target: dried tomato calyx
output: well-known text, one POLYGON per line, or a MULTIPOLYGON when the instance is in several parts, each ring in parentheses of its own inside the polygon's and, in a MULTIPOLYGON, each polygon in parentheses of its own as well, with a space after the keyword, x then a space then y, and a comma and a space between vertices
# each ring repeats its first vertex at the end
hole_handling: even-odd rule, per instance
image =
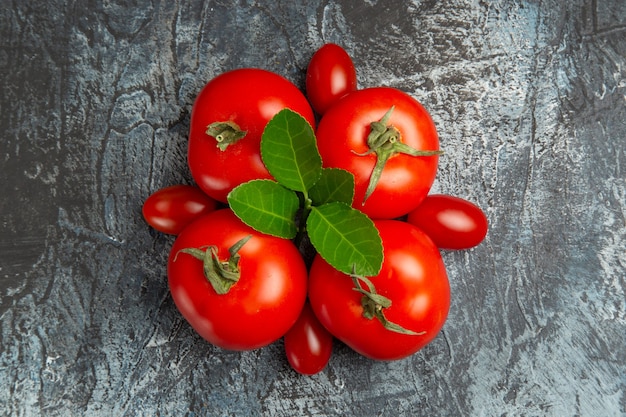
POLYGON ((415 332, 388 320, 384 313, 384 309, 389 308, 392 303, 390 299, 382 295, 377 293, 374 285, 368 278, 356 275, 353 273, 351 277, 355 285, 356 286, 352 289, 364 295, 361 299, 361 304, 363 308, 363 317, 370 320, 374 318, 380 321, 383 326, 388 330, 398 333, 409 335, 421 335, 426 332, 415 332), (360 282, 363 282, 368 288, 368 290, 364 289, 360 282))
POLYGON ((243 131, 234 121, 224 121, 222 122, 214 122, 207 126, 206 134, 215 138, 218 148, 223 152, 230 145, 235 143, 244 137, 247 133, 247 131, 243 131))
POLYGON ((444 153, 439 150, 417 150, 401 142, 402 136, 400 131, 392 125, 388 124, 392 113, 395 107, 393 105, 379 121, 370 122, 370 132, 367 138, 368 151, 357 155, 364 156, 374 153, 376 154, 376 163, 370 175, 369 182, 362 203, 363 205, 375 189, 381 176, 387 162, 393 155, 400 154, 406 154, 412 156, 432 156, 444 153))
POLYGON ((186 248, 179 251, 176 256, 181 252, 190 255, 203 262, 203 267, 204 275, 216 292, 221 295, 226 294, 235 283, 237 283, 240 277, 239 262, 240 258, 239 251, 243 246, 253 235, 248 235, 237 242, 229 248, 229 258, 225 261, 221 261, 218 256, 218 249, 214 246, 209 246, 201 248, 186 248))

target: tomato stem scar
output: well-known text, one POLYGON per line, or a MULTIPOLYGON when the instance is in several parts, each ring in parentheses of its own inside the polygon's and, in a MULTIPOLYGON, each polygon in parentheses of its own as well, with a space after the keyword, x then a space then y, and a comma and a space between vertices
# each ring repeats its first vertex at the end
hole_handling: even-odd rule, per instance
POLYGON ((234 121, 225 121, 221 122, 214 122, 207 126, 206 134, 215 138, 218 148, 223 152, 230 145, 235 143, 244 137, 247 132, 240 129, 240 128, 234 121))

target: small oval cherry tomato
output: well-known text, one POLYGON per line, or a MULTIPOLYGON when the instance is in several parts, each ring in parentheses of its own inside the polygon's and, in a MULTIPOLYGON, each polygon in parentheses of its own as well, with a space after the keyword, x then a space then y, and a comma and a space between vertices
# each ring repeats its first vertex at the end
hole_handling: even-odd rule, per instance
POLYGON ((288 108, 301 115, 315 128, 315 120, 313 111, 305 96, 292 82, 277 74, 266 70, 251 68, 242 68, 222 73, 208 82, 197 96, 192 109, 188 148, 188 164, 194 180, 203 191, 216 200, 226 203, 228 194, 234 187, 251 180, 272 178, 260 157, 260 143, 263 131, 270 119, 283 109, 288 108))
POLYGON ((418 207, 407 216, 407 221, 423 230, 434 242, 441 249, 467 249, 479 245, 487 234, 488 222, 486 215, 478 206, 464 199, 448 195, 437 195, 428 195, 418 207))
POLYGON ((316 112, 321 115, 325 113, 327 109, 343 96, 357 89, 357 80, 356 71, 352 59, 341 46, 330 43, 324 45, 314 53, 308 65, 306 77, 306 90, 309 101, 316 112))
POLYGON ((174 235, 178 235, 188 224, 197 218, 216 209, 218 203, 199 189, 200 188, 194 186, 181 184, 168 187, 158 190, 149 196, 145 201, 142 208, 142 214, 147 223, 155 229, 161 232, 174 235))
POLYGON ((433 340, 438 334, 447 319, 450 302, 450 289, 446 269, 439 251, 430 238, 418 228, 408 223, 396 220, 376 220, 375 224, 383 241, 384 261, 379 275, 369 278, 377 293, 391 301, 389 306, 376 305, 369 313, 383 312, 386 320, 417 334, 405 334, 390 330, 376 317, 368 317, 366 308, 371 307, 362 293, 355 290, 356 286, 352 277, 336 270, 317 254, 309 272, 309 298, 313 311, 323 325, 337 338, 359 353, 369 358, 381 360, 396 360, 411 355, 433 340))
POLYGON ((235 350, 250 350, 265 346, 283 337, 296 321, 306 300, 307 280, 306 266, 298 250, 292 241, 260 233, 244 224, 230 209, 221 209, 204 215, 186 227, 173 243, 168 262, 167 272, 169 286, 173 300, 183 316, 199 335, 211 343, 224 349, 235 350), (227 270, 221 272, 226 280, 220 279, 221 283, 228 282, 230 286, 225 292, 223 287, 217 286, 218 291, 207 275, 215 279, 215 274, 208 274, 207 270, 214 272, 220 268, 227 270), (242 246, 237 250, 233 249, 242 242, 242 246))
POLYGON ((320 372, 327 364, 332 353, 333 341, 333 336, 323 327, 314 314, 308 302, 307 301, 298 319, 294 325, 284 336, 284 347, 288 361, 292 368, 299 373, 306 375, 312 375, 320 372))

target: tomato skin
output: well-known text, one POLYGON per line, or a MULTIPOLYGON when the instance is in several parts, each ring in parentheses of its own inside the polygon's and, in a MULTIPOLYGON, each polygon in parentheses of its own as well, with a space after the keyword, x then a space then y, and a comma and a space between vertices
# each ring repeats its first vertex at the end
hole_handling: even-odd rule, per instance
POLYGON ((447 195, 436 194, 427 196, 419 206, 407 216, 407 221, 423 230, 434 242, 441 249, 468 249, 476 246, 482 242, 488 232, 488 221, 486 215, 479 207, 467 200, 458 197, 447 195))
POLYGON ((259 233, 242 223, 230 209, 220 209, 201 217, 184 229, 174 242, 168 261, 168 281, 173 300, 183 316, 202 337, 214 345, 230 350, 250 350, 265 346, 281 338, 297 320, 306 299, 307 281, 307 270, 299 251, 291 241, 259 233), (220 260, 225 261, 229 256, 228 250, 234 243, 249 235, 253 235, 238 252, 241 257, 239 261, 240 277, 227 294, 218 295, 203 274, 203 265, 201 261, 185 253, 179 253, 182 248, 201 248, 214 245, 218 250, 220 260))
POLYGON ((426 333, 419 335, 407 335, 388 330, 376 319, 368 319, 362 316, 361 294, 354 290, 354 284, 349 276, 337 271, 318 255, 314 260, 309 275, 309 297, 313 310, 320 321, 334 336, 362 355, 375 360, 397 360, 411 355, 433 340, 441 329, 447 317, 450 303, 450 289, 446 271, 439 251, 426 234, 416 227, 398 220, 379 220, 375 222, 383 241, 384 259, 381 271, 377 276, 370 278, 378 293, 390 299, 393 305, 383 310, 387 319, 409 330, 426 333))
POLYGON ((254 68, 244 68, 226 72, 210 80, 200 92, 195 101, 192 109, 188 148, 188 162, 192 176, 200 188, 214 199, 226 203, 228 193, 239 184, 255 179, 267 179, 271 177, 263 163, 260 154, 260 142, 263 130, 270 119, 282 109, 288 108, 300 114, 315 128, 315 119, 311 107, 303 93, 290 81, 273 72, 254 68), (243 138, 221 151, 216 145, 216 140, 205 132, 211 123, 233 121, 242 130, 247 132, 243 138))
POLYGON ((180 184, 167 187, 158 190, 149 196, 144 202, 142 209, 142 214, 145 220, 150 226, 159 231, 167 234, 178 235, 190 222, 199 217, 216 209, 217 205, 216 201, 205 194, 196 186, 180 184))
POLYGON ((306 90, 307 96, 313 108, 319 115, 323 115, 327 109, 345 95, 357 89, 357 79, 355 67, 351 58, 347 52, 340 46, 336 44, 329 43, 324 45, 314 53, 307 68, 306 81, 306 90))
POLYGON ((429 114, 423 106, 409 95, 397 89, 385 87, 376 87, 354 91, 344 97, 327 111, 320 121, 317 130, 318 147, 325 167, 341 168, 350 171, 355 177, 355 194, 353 207, 362 211, 374 219, 390 219, 403 216, 417 207, 428 193, 436 175, 438 163, 438 156, 411 156, 404 154, 396 154, 388 160, 377 185, 370 197, 362 204, 373 168, 377 159, 376 154, 358 155, 368 152, 367 137, 371 130, 370 124, 375 121, 379 121, 391 107, 395 106, 388 124, 396 127, 401 132, 401 141, 416 150, 439 150, 439 141, 435 126, 429 114))
POLYGON ((294 325, 284 336, 284 342, 285 352, 289 363, 294 370, 303 375, 312 375, 318 373, 323 370, 328 363, 332 353, 333 341, 333 337, 322 325, 314 314, 308 301, 303 308, 299 318, 294 325))

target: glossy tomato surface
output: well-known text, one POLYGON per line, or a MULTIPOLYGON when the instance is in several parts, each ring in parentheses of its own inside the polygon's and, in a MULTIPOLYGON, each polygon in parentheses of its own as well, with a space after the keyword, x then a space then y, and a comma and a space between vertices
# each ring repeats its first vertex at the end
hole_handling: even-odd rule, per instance
POLYGON ((299 373, 306 375, 312 375, 318 373, 323 370, 328 363, 332 353, 333 343, 333 336, 322 325, 314 314, 308 302, 307 302, 294 326, 287 332, 284 338, 284 346, 286 355, 289 363, 293 369, 299 373))
POLYGON ((324 45, 314 53, 307 68, 306 81, 306 90, 307 96, 314 110, 321 115, 325 113, 327 109, 345 95, 357 89, 357 77, 355 67, 351 58, 347 52, 340 46, 336 44, 329 43, 324 45))
POLYGON ((386 329, 377 318, 370 319, 363 317, 362 295, 354 289, 352 278, 334 269, 318 255, 312 263, 309 280, 309 299, 314 312, 322 324, 337 338, 362 355, 376 360, 397 360, 411 355, 433 340, 444 325, 450 305, 450 290, 447 274, 439 251, 427 235, 415 226, 396 220, 380 220, 375 222, 383 241, 384 259, 380 273, 374 277, 369 277, 377 292, 391 300, 391 306, 384 309, 385 319, 420 335, 403 334, 386 329))
POLYGON ((216 201, 208 196, 197 187, 189 185, 181 184, 159 189, 148 197, 145 201, 142 207, 142 214, 147 223, 155 229, 164 233, 175 235, 179 234, 188 224, 197 218, 216 209, 217 205, 216 201))
POLYGON ((353 92, 344 97, 327 111, 320 121, 317 131, 318 146, 325 167, 341 168, 352 172, 355 177, 355 194, 353 207, 361 210, 372 218, 389 219, 403 216, 417 207, 429 192, 436 175, 438 163, 438 156, 412 156, 404 154, 396 154, 388 160, 377 185, 370 197, 363 203, 369 180, 377 160, 376 154, 362 155, 368 152, 367 138, 371 130, 370 123, 378 121, 394 106, 388 124, 394 126, 400 133, 400 141, 416 150, 439 150, 439 141, 435 126, 429 114, 421 104, 406 93, 396 89, 384 87, 376 87, 353 92))
POLYGON ((488 221, 486 215, 478 206, 467 200, 454 196, 437 194, 427 196, 421 204, 407 216, 407 221, 422 229, 434 242, 441 249, 466 249, 479 245, 484 239, 488 230, 488 221))
POLYGON ((213 198, 222 202, 227 202, 227 194, 238 185, 253 179, 272 178, 260 158, 260 142, 263 130, 270 119, 282 109, 288 108, 300 114, 314 127, 315 121, 312 109, 303 93, 290 81, 275 73, 260 69, 245 68, 233 70, 222 74, 209 81, 196 98, 192 111, 188 148, 188 161, 192 176, 200 188, 213 198), (208 126, 218 122, 228 122, 233 123, 246 133, 244 137, 224 150, 218 149, 216 139, 206 133, 208 126))
POLYGON ((291 241, 262 234, 246 226, 228 209, 221 209, 201 217, 184 229, 174 242, 168 262, 168 282, 174 302, 184 317, 201 336, 214 345, 231 350, 248 350, 262 347, 279 339, 291 328, 298 318, 306 299, 307 281, 306 267, 300 253, 291 241), (189 254, 180 251, 186 248, 205 248, 213 245, 218 251, 220 261, 228 261, 230 247, 248 235, 252 236, 239 251, 240 259, 238 263, 240 278, 226 294, 219 295, 204 276, 202 262, 189 254))

